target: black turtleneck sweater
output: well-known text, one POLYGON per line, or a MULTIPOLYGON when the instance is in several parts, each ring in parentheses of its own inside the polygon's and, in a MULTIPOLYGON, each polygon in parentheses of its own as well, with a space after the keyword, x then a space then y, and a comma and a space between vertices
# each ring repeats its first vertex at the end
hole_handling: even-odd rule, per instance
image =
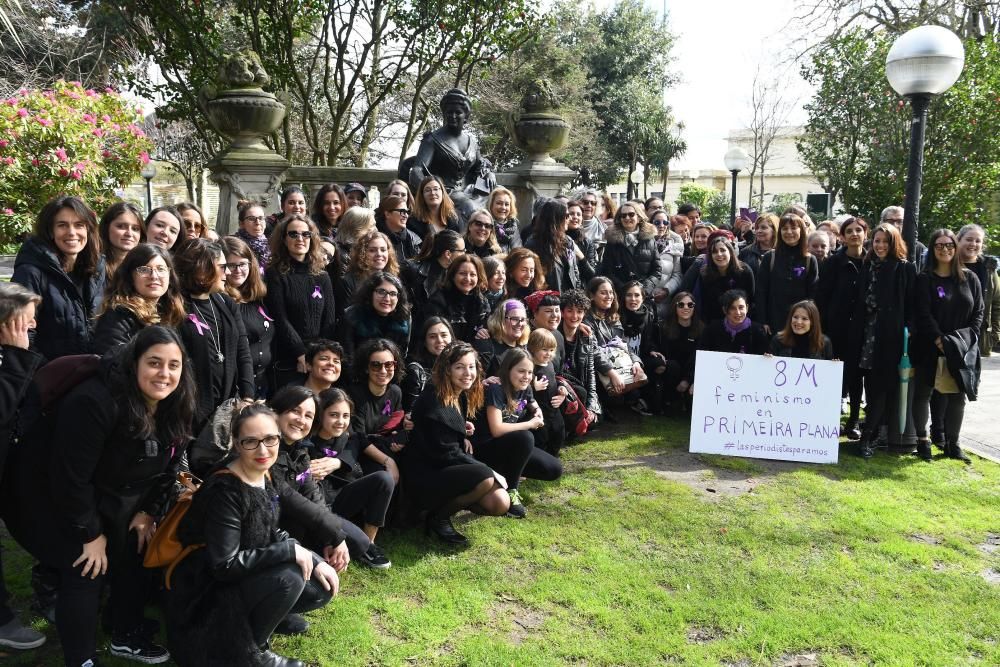
POLYGON ((293 260, 287 273, 280 272, 274 267, 267 273, 267 286, 266 309, 269 315, 274 318, 276 327, 275 360, 286 363, 293 362, 300 356, 305 354, 307 343, 320 338, 333 339, 336 331, 335 298, 329 275, 325 271, 315 276, 309 273, 308 265, 293 260))

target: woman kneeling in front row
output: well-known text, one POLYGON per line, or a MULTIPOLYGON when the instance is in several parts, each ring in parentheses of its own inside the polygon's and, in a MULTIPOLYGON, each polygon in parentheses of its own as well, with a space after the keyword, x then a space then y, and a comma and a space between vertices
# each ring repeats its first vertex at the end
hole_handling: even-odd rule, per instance
POLYGON ((316 554, 303 547, 278 527, 278 496, 267 473, 277 458, 281 437, 275 412, 263 404, 255 403, 242 408, 232 420, 233 450, 230 463, 210 477, 193 497, 191 507, 177 529, 183 545, 205 544, 182 561, 174 571, 168 603, 172 656, 179 665, 265 665, 271 667, 305 667, 303 662, 271 653, 268 642, 277 625, 289 614, 322 608, 340 588, 337 572, 316 554))

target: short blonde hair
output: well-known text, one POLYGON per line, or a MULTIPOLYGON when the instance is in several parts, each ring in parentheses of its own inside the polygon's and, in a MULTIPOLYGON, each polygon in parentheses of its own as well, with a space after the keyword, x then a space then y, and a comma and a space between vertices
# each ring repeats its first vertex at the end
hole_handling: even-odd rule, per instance
POLYGON ((543 328, 536 328, 530 333, 527 345, 527 350, 533 354, 542 350, 555 350, 557 347, 557 342, 553 333, 547 329, 543 328))
MULTIPOLYGON (((527 319, 527 308, 520 300, 514 299, 508 299, 501 302, 495 309, 489 317, 487 323, 487 328, 493 339, 498 341, 502 340, 503 322, 508 312, 519 309, 524 311, 527 319)), ((528 342, 530 335, 530 329, 526 324, 519 339, 514 343, 519 346, 523 346, 528 342)))

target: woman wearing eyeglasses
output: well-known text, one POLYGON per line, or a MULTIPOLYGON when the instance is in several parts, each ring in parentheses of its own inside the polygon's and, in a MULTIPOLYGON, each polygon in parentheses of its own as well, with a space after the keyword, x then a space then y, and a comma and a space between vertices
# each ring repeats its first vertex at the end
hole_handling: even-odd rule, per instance
POLYGON ((491 214, 484 209, 477 209, 469 217, 465 238, 467 252, 473 253, 481 259, 500 253, 501 249, 495 231, 495 224, 491 214))
POLYGON ((257 397, 266 397, 269 393, 269 377, 272 363, 274 341, 276 328, 274 318, 269 314, 264 305, 267 289, 260 272, 255 255, 249 246, 239 238, 230 236, 222 239, 222 243, 225 250, 228 272, 226 276, 226 291, 237 304, 247 335, 253 367, 257 397))
POLYGON ((656 247, 656 228, 647 222, 644 211, 637 205, 630 202, 621 205, 605 235, 606 245, 598 273, 611 279, 616 290, 620 292, 625 284, 632 280, 639 280, 647 297, 651 297, 662 276, 658 253, 656 247))
POLYGON ((662 325, 660 339, 666 361, 666 367, 663 380, 666 406, 677 412, 684 410, 689 404, 694 377, 696 353, 704 326, 702 319, 695 316, 696 304, 693 296, 690 292, 680 291, 675 294, 670 303, 670 308, 662 325))
POLYGON ((350 260, 345 272, 335 284, 335 292, 338 308, 338 318, 348 306, 355 302, 355 292, 358 286, 375 272, 384 272, 399 276, 399 265, 393 248, 387 236, 373 229, 359 238, 352 246, 350 260))
POLYGON ((307 371, 305 357, 306 344, 318 338, 335 338, 336 306, 332 284, 326 269, 326 256, 319 242, 319 233, 314 223, 300 215, 294 215, 278 224, 271 236, 272 265, 267 273, 266 311, 274 318, 274 324, 277 328, 274 360, 275 389, 296 380, 301 381, 307 371))
POLYGON ((241 201, 238 206, 239 228, 233 235, 246 243, 253 252, 257 260, 262 274, 266 271, 271 259, 271 251, 265 231, 267 220, 263 206, 256 202, 248 201, 241 201))
POLYGON ((971 463, 958 444, 967 398, 976 400, 979 376, 978 338, 985 311, 982 288, 974 272, 967 268, 959 261, 958 238, 948 229, 939 229, 930 234, 929 245, 933 258, 916 278, 914 332, 912 348, 916 382, 913 405, 913 416, 917 437, 917 454, 924 460, 931 461, 931 443, 927 436, 927 426, 931 394, 936 388, 941 395, 945 455, 971 463))
POLYGON ((373 339, 358 348, 352 374, 354 383, 347 389, 355 407, 351 417, 351 430, 355 433, 364 434, 367 444, 363 451, 367 459, 361 463, 366 472, 383 469, 390 472, 395 482, 399 482, 399 470, 395 461, 407 443, 412 423, 405 419, 402 406, 402 393, 399 383, 404 372, 400 351, 393 342, 383 339, 373 339))
POLYGON ((421 238, 407 227, 410 214, 409 201, 413 198, 408 195, 408 188, 407 195, 390 194, 382 199, 376 214, 376 229, 388 237, 401 264, 417 257, 421 247, 421 238))
POLYGON ((186 314, 178 282, 169 253, 158 246, 143 243, 133 248, 122 261, 118 271, 113 275, 95 326, 94 342, 91 351, 95 354, 104 355, 129 341, 144 327, 160 323, 175 328, 182 323, 186 314))
POLYGON ((355 295, 355 303, 348 307, 340 321, 339 330, 339 341, 343 344, 345 357, 349 367, 353 362, 355 350, 367 340, 379 338, 390 340, 405 354, 409 344, 411 325, 410 307, 405 290, 400 280, 394 274, 384 271, 376 271, 366 278, 355 295))
POLYGON ((495 376, 500 366, 502 358, 508 350, 516 348, 525 349, 530 335, 530 327, 528 323, 526 306, 520 301, 515 299, 508 299, 500 304, 488 318, 487 327, 491 337, 490 344, 485 352, 480 353, 487 378, 495 376))

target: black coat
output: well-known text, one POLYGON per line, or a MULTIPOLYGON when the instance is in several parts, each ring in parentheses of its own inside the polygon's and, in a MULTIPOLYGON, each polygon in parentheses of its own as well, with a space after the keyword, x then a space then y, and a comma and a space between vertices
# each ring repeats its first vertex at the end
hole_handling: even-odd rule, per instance
POLYGON ((841 248, 834 253, 824 262, 817 286, 815 300, 821 315, 823 332, 830 337, 836 357, 845 362, 845 371, 857 363, 856 357, 850 354, 851 350, 849 344, 850 332, 855 323, 854 318, 857 311, 857 301, 859 297, 859 284, 862 268, 862 260, 850 258, 846 253, 846 248, 841 248))
POLYGON ((771 250, 762 257, 757 276, 757 292, 754 311, 756 319, 762 324, 770 326, 772 332, 776 332, 784 328, 790 307, 798 301, 813 298, 819 274, 817 259, 811 255, 803 256, 794 255, 790 252, 771 250))
POLYGON ((376 228, 388 237, 393 247, 396 254, 397 262, 401 265, 405 262, 413 259, 419 254, 421 247, 421 237, 416 234, 407 227, 397 234, 389 230, 383 219, 382 221, 377 221, 376 228))
MULTIPOLYGON (((429 384, 414 405, 413 416, 414 427, 411 434, 409 446, 404 450, 404 460, 412 457, 421 459, 424 464, 437 469, 464 464, 478 464, 478 460, 464 450, 466 416, 456 408, 443 406, 437 397, 435 388, 429 384)), ((464 397, 459 401, 465 406, 464 397)))
POLYGON ((92 324, 103 299, 106 277, 104 260, 101 256, 95 275, 78 282, 64 271, 55 250, 34 236, 24 242, 16 256, 12 281, 21 284, 42 297, 36 316, 37 327, 32 337, 32 347, 48 359, 68 355, 88 353, 91 347, 92 324))
POLYGON ((752 322, 750 327, 732 336, 725 329, 724 320, 717 320, 706 325, 699 343, 698 349, 702 350, 720 352, 754 354, 762 354, 768 350, 769 338, 760 324, 752 322))
POLYGON ((185 299, 185 309, 190 315, 178 328, 194 370, 197 389, 197 400, 194 423, 195 433, 199 432, 218 406, 227 399, 235 397, 254 398, 256 393, 252 360, 247 336, 237 304, 227 295, 217 293, 209 296, 214 309, 197 308, 191 299, 185 299), (221 322, 221 326, 216 329, 203 313, 213 313, 221 322), (224 360, 220 363, 215 359, 217 337, 220 343, 224 360), (196 314, 199 319, 200 327, 191 318, 196 314), (204 324, 209 324, 209 330, 205 329, 204 324))
POLYGON ((411 321, 409 317, 403 320, 398 320, 378 315, 370 305, 355 304, 349 307, 345 312, 340 322, 337 340, 343 345, 348 375, 353 374, 354 352, 366 340, 380 338, 389 340, 397 345, 403 358, 407 353, 411 329, 411 321))
POLYGON ((738 256, 739 260, 748 266, 755 275, 758 273, 761 259, 768 251, 764 250, 756 243, 751 243, 741 249, 738 256))
MULTIPOLYGON (((902 353, 904 327, 911 327, 914 313, 913 299, 916 277, 915 266, 910 262, 889 261, 881 263, 876 288, 877 315, 875 320, 873 366, 873 372, 880 374, 896 374, 902 353)), ((858 359, 864 340, 866 325, 866 314, 865 295, 872 279, 873 261, 865 260, 858 286, 858 297, 854 318, 855 324, 851 329, 849 337, 849 354, 858 359)))
POLYGON ((442 287, 442 282, 446 270, 435 260, 427 260, 422 262, 412 261, 401 267, 400 278, 408 290, 414 318, 418 322, 423 322, 423 311, 430 297, 442 287))
POLYGON ((274 319, 266 309, 263 302, 244 302, 237 305, 247 336, 255 381, 255 385, 259 385, 266 377, 266 373, 272 365, 274 341, 277 327, 274 319))
POLYGON ((769 351, 773 356, 826 360, 833 360, 833 348, 830 339, 824 333, 821 350, 816 354, 809 349, 807 336, 795 336, 796 340, 789 345, 780 338, 780 331, 772 337, 769 347, 769 351))
POLYGON ((638 244, 628 247, 625 242, 625 233, 619 225, 614 225, 608 228, 605 235, 606 244, 598 273, 611 279, 617 292, 621 294, 626 283, 633 280, 640 280, 647 298, 651 297, 653 292, 661 277, 661 267, 655 241, 656 229, 654 225, 644 222, 638 230, 638 244))
POLYGON ((514 249, 523 245, 523 241, 521 237, 518 220, 514 218, 509 218, 502 223, 494 219, 494 223, 496 231, 496 237, 501 249, 502 254, 508 254, 514 249))
POLYGON ((934 343, 938 338, 965 329, 972 331, 977 342, 984 315, 984 301, 980 281, 970 269, 963 269, 966 280, 961 282, 950 277, 941 277, 926 270, 917 276, 914 297, 915 316, 910 348, 911 361, 926 384, 933 385, 938 356, 942 355, 934 343))
MULTIPOLYGON (((581 289, 585 287, 577 258, 574 251, 569 257, 563 256, 553 258, 552 266, 545 273, 547 289, 563 292, 569 289, 581 289)), ((534 236, 525 243, 526 248, 533 251, 541 258, 546 254, 539 241, 538 237, 534 236)), ((543 266, 546 261, 542 260, 543 266)), ((569 243, 573 243, 570 238, 569 243)))
POLYGON ((361 464, 361 456, 368 443, 363 435, 348 432, 334 439, 327 441, 314 437, 308 450, 311 459, 336 458, 341 462, 341 466, 317 482, 325 495, 327 504, 331 506, 342 489, 349 484, 363 477, 364 473, 361 464))
POLYGON ((587 409, 597 414, 603 413, 597 394, 597 382, 595 368, 596 349, 592 336, 586 336, 578 330, 574 342, 566 342, 563 335, 565 352, 562 362, 561 367, 557 369, 557 374, 570 376, 576 380, 586 393, 584 399, 587 409))
MULTIPOLYGON (((430 224, 420 219, 411 216, 407 222, 408 229, 412 230, 423 242, 427 240, 432 230, 430 224)), ((460 226, 457 217, 448 218, 446 225, 446 229, 452 230, 461 234, 463 231, 460 226)))
POLYGON ((319 338, 333 339, 336 333, 336 305, 333 289, 328 273, 311 275, 306 264, 293 261, 289 273, 280 273, 272 268, 267 274, 267 288, 266 307, 270 316, 274 318, 277 329, 275 343, 275 362, 294 368, 297 358, 305 354, 307 344, 319 338))
POLYGON ((464 295, 451 285, 447 285, 431 296, 422 312, 423 320, 432 316, 439 316, 447 320, 452 326, 457 340, 472 343, 478 330, 486 329, 490 311, 488 301, 483 293, 475 289, 470 295, 464 295))
POLYGON ((700 346, 700 334, 696 336, 692 335, 691 327, 679 327, 679 335, 675 338, 670 338, 666 330, 661 330, 660 338, 665 358, 670 362, 675 362, 680 368, 680 380, 686 380, 690 385, 694 380, 696 353, 700 346))
POLYGON ((723 311, 721 298, 724 293, 731 289, 738 289, 744 291, 747 295, 747 302, 748 308, 753 306, 756 289, 756 281, 753 273, 748 266, 732 275, 720 276, 709 274, 703 270, 706 265, 702 262, 695 262, 685 274, 679 290, 689 292, 693 295, 698 314, 704 323, 723 319, 725 315, 723 311))
POLYGON ((4 465, 14 432, 18 427, 17 418, 21 403, 29 389, 35 372, 43 361, 43 357, 36 352, 4 344, 0 350, 0 481, 3 477, 4 465))
POLYGON ((323 490, 308 472, 310 460, 309 451, 311 443, 307 440, 289 445, 282 441, 276 461, 269 472, 278 495, 281 511, 280 526, 305 546, 319 552, 326 546, 338 546, 344 539, 341 519, 328 508, 323 490))
POLYGON ((144 511, 154 517, 161 517, 174 494, 176 473, 187 468, 185 443, 173 443, 156 434, 149 439, 137 437, 123 408, 124 380, 118 375, 115 364, 104 363, 98 374, 80 383, 59 400, 52 423, 41 420, 21 438, 22 449, 7 472, 16 503, 5 519, 16 540, 36 557, 52 567, 67 566, 79 556, 82 545, 104 534, 107 538, 109 555, 124 549, 129 523, 137 512, 144 511))
POLYGON ((114 352, 117 348, 128 343, 145 325, 131 309, 120 305, 105 312, 98 318, 95 326, 92 346, 90 351, 94 354, 103 355, 114 352))
POLYGON ((639 357, 646 369, 653 369, 657 364, 652 356, 652 352, 661 352, 659 337, 659 328, 656 318, 655 308, 648 303, 643 303, 639 310, 634 312, 624 309, 621 313, 621 317, 624 335, 631 352, 639 357))

